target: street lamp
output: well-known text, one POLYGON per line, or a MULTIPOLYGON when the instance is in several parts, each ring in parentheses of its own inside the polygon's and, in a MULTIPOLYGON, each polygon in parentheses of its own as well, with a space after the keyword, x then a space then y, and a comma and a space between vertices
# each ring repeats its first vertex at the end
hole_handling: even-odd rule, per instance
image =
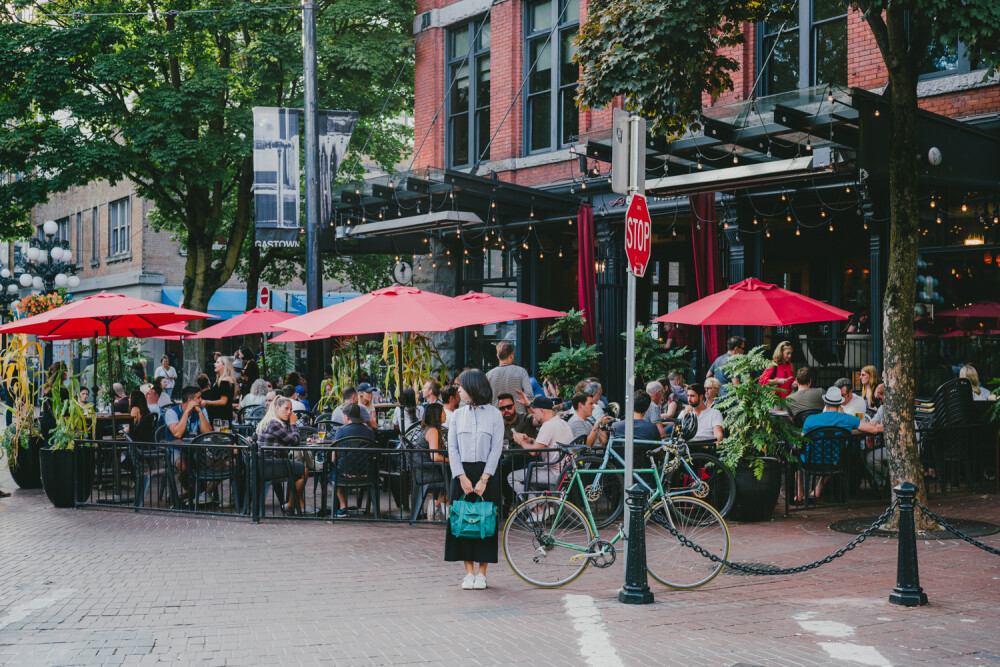
POLYGON ((6 323, 8 319, 10 304, 18 300, 19 281, 6 266, 0 269, 0 322, 6 323))
MULTIPOLYGON (((28 241, 27 247, 23 249, 22 256, 26 259, 25 270, 18 278, 18 282, 22 287, 40 290, 47 294, 54 292, 57 287, 63 288, 67 287, 72 288, 79 286, 81 280, 75 275, 76 267, 73 263, 73 254, 67 241, 55 238, 60 226, 53 219, 44 222, 41 228, 44 238, 33 238, 28 241)), ((48 341, 44 348, 44 367, 48 368, 52 362, 52 342, 48 341)))

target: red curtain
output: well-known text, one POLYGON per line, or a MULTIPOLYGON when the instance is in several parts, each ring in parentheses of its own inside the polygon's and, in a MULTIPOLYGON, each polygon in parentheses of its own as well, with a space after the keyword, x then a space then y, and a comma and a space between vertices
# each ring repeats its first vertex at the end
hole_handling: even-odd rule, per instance
MULTIPOLYGON (((721 261, 716 224, 715 193, 689 196, 691 215, 691 230, 697 295, 700 299, 722 290, 721 261)), ((707 359, 712 360, 722 353, 723 333, 721 326, 702 326, 702 333, 707 359)))
POLYGON ((596 328, 594 307, 596 290, 595 250, 595 232, 593 214, 593 208, 588 205, 580 206, 577 217, 578 243, 578 306, 584 315, 586 321, 583 331, 584 340, 588 344, 593 344, 596 338, 595 334, 596 328))

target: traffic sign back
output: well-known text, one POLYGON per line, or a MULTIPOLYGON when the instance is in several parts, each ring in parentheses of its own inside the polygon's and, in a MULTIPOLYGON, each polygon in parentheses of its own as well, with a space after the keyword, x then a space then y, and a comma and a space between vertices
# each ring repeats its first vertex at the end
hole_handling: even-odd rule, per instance
POLYGON ((637 277, 643 277, 649 261, 651 246, 651 221, 645 195, 633 194, 630 199, 625 222, 625 248, 630 272, 637 277))

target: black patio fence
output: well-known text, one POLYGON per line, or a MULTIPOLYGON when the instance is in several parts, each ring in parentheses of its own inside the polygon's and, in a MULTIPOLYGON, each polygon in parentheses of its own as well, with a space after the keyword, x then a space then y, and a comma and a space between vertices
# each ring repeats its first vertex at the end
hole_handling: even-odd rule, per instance
MULTIPOLYGON (((119 440, 77 440, 78 453, 86 458, 76 467, 77 507, 96 506, 145 511, 245 517, 254 521, 277 519, 419 523, 443 523, 450 498, 451 473, 446 463, 432 461, 427 449, 336 446, 263 447, 230 434, 218 434, 234 442, 200 442, 142 443, 119 440)), ((535 481, 534 488, 557 488, 561 475, 559 468, 540 463, 540 455, 559 451, 552 449, 530 450, 505 450, 498 470, 504 497, 503 512, 515 502, 516 495, 506 479, 515 470, 525 470, 535 481)))

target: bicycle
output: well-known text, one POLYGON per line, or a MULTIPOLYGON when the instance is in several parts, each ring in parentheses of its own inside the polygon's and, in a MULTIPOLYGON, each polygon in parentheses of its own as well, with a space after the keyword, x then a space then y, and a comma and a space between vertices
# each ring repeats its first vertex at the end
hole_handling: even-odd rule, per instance
MULTIPOLYGON (((621 525, 614 538, 604 539, 599 536, 582 477, 599 471, 579 468, 575 456, 582 448, 559 448, 567 457, 569 469, 562 492, 546 492, 523 502, 513 510, 504 526, 502 539, 505 559, 515 574, 529 585, 542 588, 560 588, 577 579, 592 562, 599 569, 608 567, 616 561, 615 545, 625 537, 621 525), (584 510, 568 501, 570 489, 578 490, 584 510)), ((731 540, 724 518, 710 505, 690 496, 672 495, 664 490, 654 460, 661 451, 668 452, 668 444, 649 452, 652 468, 633 470, 634 474, 651 474, 657 488, 643 511, 646 534, 647 572, 654 580, 670 588, 688 590, 705 585, 718 575, 724 565, 709 561, 684 545, 669 532, 667 525, 710 552, 727 558, 731 540)), ((601 473, 624 473, 624 469, 602 469, 601 473)))
MULTIPOLYGON (((724 517, 732 507, 736 494, 735 479, 729 468, 713 455, 702 452, 691 452, 684 436, 692 430, 685 423, 675 427, 666 443, 666 451, 676 458, 659 469, 659 481, 671 496, 692 495, 710 504, 724 517), (664 474, 668 476, 667 483, 663 483, 664 474)), ((615 521, 623 511, 625 498, 623 477, 607 467, 612 459, 623 468, 625 460, 613 446, 623 440, 611 437, 602 456, 588 455, 581 459, 581 467, 597 471, 590 483, 584 488, 593 509, 597 528, 605 528, 615 521)), ((637 474, 633 479, 645 488, 648 493, 653 494, 655 485, 642 476, 637 474)), ((660 441, 644 440, 633 440, 636 445, 660 445, 660 441)))

